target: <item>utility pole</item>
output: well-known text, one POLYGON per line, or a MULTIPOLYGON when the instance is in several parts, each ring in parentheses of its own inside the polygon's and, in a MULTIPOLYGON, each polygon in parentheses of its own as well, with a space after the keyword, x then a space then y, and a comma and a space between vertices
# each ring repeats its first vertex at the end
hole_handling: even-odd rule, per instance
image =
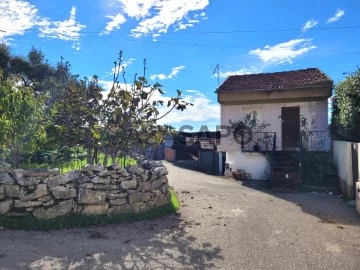
POLYGON ((219 87, 220 82, 219 77, 220 79, 220 69, 219 64, 217 64, 213 72, 214 75, 216 71, 217 73, 218 85, 219 87))

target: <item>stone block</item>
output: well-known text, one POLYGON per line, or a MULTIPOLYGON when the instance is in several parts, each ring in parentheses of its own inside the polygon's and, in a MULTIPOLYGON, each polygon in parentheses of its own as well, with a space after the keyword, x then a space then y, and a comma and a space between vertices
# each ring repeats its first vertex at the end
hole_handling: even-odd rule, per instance
POLYGON ((2 200, 6 198, 5 189, 4 185, 0 185, 0 200, 2 200))
POLYGON ((9 199, 1 202, 0 203, 0 214, 3 215, 9 212, 13 203, 13 200, 9 199))
POLYGON ((11 177, 11 175, 7 172, 1 172, 0 175, 0 184, 8 184, 10 185, 15 183, 15 181, 13 177, 11 177))
POLYGON ((19 199, 24 201, 28 201, 32 200, 45 196, 49 194, 46 184, 38 184, 37 186, 29 188, 27 187, 22 187, 20 190, 19 195, 19 199))
POLYGON ((14 169, 12 170, 11 170, 10 174, 13 176, 16 181, 17 181, 22 178, 23 178, 23 176, 24 170, 22 169, 14 169))
POLYGON ((3 188, 4 186, 6 196, 10 198, 18 198, 19 196, 20 190, 20 186, 16 185, 4 185, 3 188))
POLYGON ((95 184, 110 184, 110 179, 112 178, 108 177, 105 178, 97 176, 93 178, 91 178, 91 182, 95 184))
POLYGON ((55 199, 67 199, 74 198, 77 196, 77 192, 75 187, 74 184, 67 184, 67 185, 51 187, 50 190, 50 191, 52 195, 55 199))
POLYGON ((137 164, 133 165, 126 166, 128 167, 126 168, 129 174, 133 174, 140 175, 145 171, 137 164))
POLYGON ((42 178, 38 177, 29 177, 25 178, 19 178, 17 181, 18 184, 22 186, 34 186, 39 184, 42 180, 42 178))
POLYGON ((152 188, 152 190, 158 189, 161 185, 162 186, 163 183, 167 182, 167 178, 166 177, 162 177, 162 178, 155 180, 151 182, 152 188))
POLYGON ((106 192, 101 190, 81 189, 79 189, 78 202, 80 204, 104 204, 105 202, 106 196, 106 192))
POLYGON ((107 204, 95 205, 77 205, 76 210, 77 213, 80 213, 86 215, 103 215, 107 214, 107 211, 109 207, 109 204, 105 203, 107 204))
POLYGON ((91 189, 95 186, 94 185, 93 183, 84 183, 79 185, 80 188, 91 189))
POLYGON ((33 215, 38 219, 45 219, 43 220, 51 219, 68 214, 72 211, 74 205, 74 201, 72 200, 67 200, 59 203, 59 204, 46 209, 44 208, 38 208, 33 211, 33 215))
POLYGON ((29 201, 15 200, 15 208, 24 208, 40 206, 44 203, 41 201, 29 201))
POLYGON ((49 178, 47 183, 49 187, 53 187, 61 185, 64 185, 68 183, 76 180, 81 178, 82 176, 82 172, 77 170, 76 170, 63 174, 49 178))
POLYGON ((111 200, 115 199, 119 199, 126 198, 128 194, 126 191, 108 191, 107 194, 107 198, 111 200))
POLYGON ((150 191, 151 189, 151 183, 149 182, 140 182, 139 186, 139 190, 144 191, 150 191))
POLYGON ((118 170, 120 169, 119 165, 115 164, 113 164, 109 166, 108 165, 107 170, 113 171, 116 170, 118 170))
POLYGON ((129 194, 129 202, 130 204, 138 202, 145 202, 149 201, 152 196, 152 193, 148 192, 134 192, 129 194))
POLYGON ((122 205, 127 204, 127 198, 121 198, 123 199, 118 199, 110 200, 109 202, 111 206, 116 205, 122 205))
POLYGON ((131 180, 127 181, 122 181, 120 184, 120 189, 125 190, 127 190, 136 189, 137 185, 137 181, 135 180, 131 180))

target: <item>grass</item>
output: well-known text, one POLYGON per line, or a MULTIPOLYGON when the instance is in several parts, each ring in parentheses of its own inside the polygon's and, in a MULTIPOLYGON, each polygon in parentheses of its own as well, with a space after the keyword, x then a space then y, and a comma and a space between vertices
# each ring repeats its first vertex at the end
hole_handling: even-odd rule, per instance
POLYGON ((20 218, 20 217, 15 218, 4 216, 0 216, 0 227, 13 230, 38 230, 43 231, 56 230, 87 227, 94 226, 102 226, 108 224, 116 224, 126 222, 134 221, 149 220, 165 216, 166 215, 174 213, 180 208, 180 203, 174 191, 170 189, 170 194, 171 198, 169 202, 161 207, 137 214, 133 213, 110 216, 102 215, 104 216, 94 216, 77 214, 73 214, 51 220, 39 220, 32 216, 24 217, 20 218))
MULTIPOLYGON (((66 173, 73 170, 80 170, 87 164, 86 160, 74 159, 67 161, 58 162, 55 164, 50 164, 44 163, 46 164, 28 163, 23 163, 19 166, 24 169, 36 169, 40 168, 47 169, 59 168, 61 172, 62 173, 66 173)), ((128 157, 127 157, 125 161, 125 166, 129 165, 136 164, 136 160, 134 158, 128 157)), ((124 158, 116 158, 115 163, 122 166, 124 158)), ((102 152, 99 156, 99 162, 103 164, 104 155, 102 152)), ((111 159, 109 159, 107 164, 111 163, 111 159)))

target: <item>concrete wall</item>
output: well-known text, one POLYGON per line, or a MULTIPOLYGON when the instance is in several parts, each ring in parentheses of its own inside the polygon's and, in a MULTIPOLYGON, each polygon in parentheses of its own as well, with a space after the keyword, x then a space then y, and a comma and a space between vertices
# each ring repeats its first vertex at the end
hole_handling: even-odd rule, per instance
POLYGON ((109 215, 133 212, 137 213, 161 206, 169 201, 167 171, 161 162, 144 159, 140 159, 139 164, 129 166, 124 170, 115 165, 110 166, 106 169, 101 165, 86 165, 82 171, 72 171, 66 174, 60 174, 58 170, 29 170, 0 168, 0 215, 19 217, 31 215, 38 219, 51 219, 73 213, 78 213, 88 215, 109 215))
MULTIPOLYGON (((354 143, 342 141, 338 141, 334 140, 333 143, 333 161, 336 168, 342 192, 344 195, 350 198, 354 198, 354 187, 353 176, 352 151, 352 147, 354 143)), ((360 164, 357 165, 359 170, 358 175, 360 175, 360 164)), ((358 157, 359 164, 360 162, 360 154, 358 157)), ((358 148, 360 145, 358 143, 358 148)))
MULTIPOLYGON (((276 132, 277 140, 277 150, 281 152, 282 146, 282 131, 281 110, 282 107, 289 107, 300 106, 300 116, 305 116, 309 123, 309 129, 315 131, 324 131, 328 130, 328 107, 327 101, 313 101, 311 102, 302 102, 280 103, 255 104, 239 105, 221 105, 221 125, 229 126, 230 125, 229 121, 236 121, 243 120, 246 115, 254 110, 257 111, 258 119, 260 123, 264 123, 271 124, 263 131, 276 132), (311 125, 312 118, 315 122, 311 125)), ((225 138, 222 136, 220 143, 218 147, 218 151, 235 151, 240 149, 240 145, 237 144, 231 136, 225 138)), ((226 130, 221 130, 221 135, 225 134, 226 130)), ((327 146, 330 150, 330 141, 327 146)))
POLYGON ((251 174, 251 179, 256 180, 270 180, 271 173, 270 168, 270 164, 266 157, 260 153, 244 153, 240 151, 226 151, 226 163, 229 163, 232 170, 242 170, 246 172, 251 174))

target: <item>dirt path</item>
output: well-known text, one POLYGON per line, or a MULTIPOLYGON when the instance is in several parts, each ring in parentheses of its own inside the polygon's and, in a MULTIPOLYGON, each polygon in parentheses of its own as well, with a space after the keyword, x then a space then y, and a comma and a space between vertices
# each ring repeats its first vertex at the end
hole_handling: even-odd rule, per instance
POLYGON ((114 225, 97 228, 78 229, 66 231, 40 232, 29 232, 0 230, 0 269, 211 269, 358 269, 360 262, 360 217, 337 197, 316 193, 291 194, 285 193, 268 193, 252 189, 233 181, 180 168, 167 163, 170 183, 177 191, 183 206, 179 214, 152 221, 114 225))

